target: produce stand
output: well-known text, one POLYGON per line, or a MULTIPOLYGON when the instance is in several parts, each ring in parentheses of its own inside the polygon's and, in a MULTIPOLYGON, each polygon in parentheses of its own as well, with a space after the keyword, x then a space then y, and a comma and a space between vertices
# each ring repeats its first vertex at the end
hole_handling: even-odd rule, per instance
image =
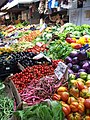
MULTIPOLYGON (((19 117, 26 120, 28 116, 33 117, 37 117, 37 120, 47 120, 46 115, 47 114, 49 120, 55 120, 58 116, 57 120, 65 120, 63 119, 72 120, 85 120, 90 119, 90 108, 89 104, 90 100, 90 25, 77 26, 71 23, 67 23, 62 26, 57 26, 47 27, 44 31, 40 32, 38 28, 35 26, 34 30, 30 30, 30 26, 24 26, 21 24, 14 26, 2 27, 1 38, 4 42, 1 42, 0 53, 0 60, 1 70, 6 66, 8 72, 8 63, 12 68, 12 70, 5 81, 4 82, 7 87, 7 93, 9 93, 8 91, 10 88, 10 96, 16 100, 16 109, 13 114, 10 120, 20 120, 19 117), (55 109, 56 117, 53 112, 53 107, 55 107, 54 111, 55 109), (41 118, 40 114, 44 114, 42 115, 46 118, 41 118), (34 115, 31 116, 31 112, 32 110, 34 115), (56 106, 52 106, 54 101, 56 106), (37 112, 35 113, 34 108, 37 112), (46 100, 48 104, 45 103, 46 100), (27 110, 29 111, 27 115, 27 110), (16 32, 19 31, 19 34, 16 32), (50 111, 52 114, 51 116, 50 111), (45 111, 42 110, 45 109, 45 111), (57 111, 58 108, 58 113, 57 111)), ((5 69, 3 73, 4 75, 5 69)))

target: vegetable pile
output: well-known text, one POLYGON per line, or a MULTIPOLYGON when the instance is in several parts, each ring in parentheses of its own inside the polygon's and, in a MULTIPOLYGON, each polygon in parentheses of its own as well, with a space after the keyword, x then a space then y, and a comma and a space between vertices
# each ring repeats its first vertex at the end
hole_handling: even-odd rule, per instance
POLYGON ((53 60, 52 65, 42 64, 44 65, 35 65, 31 67, 26 67, 22 72, 18 73, 14 74, 16 75, 11 76, 11 80, 13 80, 14 84, 15 84, 17 89, 18 89, 21 94, 22 92, 22 90, 28 86, 26 85, 30 84, 28 83, 35 79, 39 80, 41 78, 48 75, 53 75, 54 74, 54 70, 57 66, 57 65, 60 60, 59 61, 57 60, 58 61, 54 61, 53 60))
POLYGON ((7 96, 4 90, 5 90, 4 87, 5 89, 5 85, 4 84, 0 82, 0 119, 2 120, 6 120, 10 118, 12 116, 13 112, 14 105, 13 100, 8 97, 7 96))
POLYGON ((28 41, 29 42, 33 40, 38 36, 40 35, 40 34, 39 30, 35 30, 37 31, 33 31, 28 35, 24 36, 20 38, 19 37, 19 41, 28 41))
POLYGON ((78 73, 83 71, 84 72, 90 73, 90 59, 86 51, 84 50, 82 51, 72 51, 69 56, 66 57, 65 62, 72 71, 69 71, 73 73, 73 72, 76 73, 80 74, 78 73))
POLYGON ((52 41, 48 47, 49 49, 46 53, 46 55, 53 59, 64 59, 70 54, 72 50, 71 46, 66 43, 62 42, 61 41, 61 40, 56 41, 58 40, 54 41, 52 41))
MULTIPOLYGON (((90 75, 87 75, 85 79, 85 76, 83 80, 82 77, 80 78, 76 78, 76 76, 72 74, 70 74, 69 81, 69 87, 60 87, 58 88, 56 93, 54 93, 53 98, 52 96, 53 100, 61 101, 59 102, 61 103, 63 107, 62 109, 67 119, 68 120, 76 120, 74 119, 81 120, 87 120, 86 118, 90 119, 90 75)), ((80 75, 80 76, 82 75, 82 71, 80 75)))
POLYGON ((19 119, 17 120, 48 120, 46 119, 53 120, 63 120, 64 118, 63 112, 62 111, 62 107, 60 103, 55 101, 46 101, 48 102, 43 102, 43 103, 32 106, 29 107, 21 111, 17 111, 13 114, 19 119))
POLYGON ((24 51, 26 51, 30 52, 37 53, 43 52, 49 50, 46 48, 47 44, 46 46, 45 44, 40 46, 36 45, 32 48, 29 48, 24 51))
POLYGON ((56 88, 55 89, 56 84, 58 87, 59 82, 58 81, 55 77, 54 75, 50 76, 47 76, 39 80, 34 79, 30 81, 30 82, 27 88, 22 91, 21 97, 24 102, 28 103, 28 105, 32 105, 40 103, 40 102, 45 100, 46 99, 51 99, 52 96, 56 88))

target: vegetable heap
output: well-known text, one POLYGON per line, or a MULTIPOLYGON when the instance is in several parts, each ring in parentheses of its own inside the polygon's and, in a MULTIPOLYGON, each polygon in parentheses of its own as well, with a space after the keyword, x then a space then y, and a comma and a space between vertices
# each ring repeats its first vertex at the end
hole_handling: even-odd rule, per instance
POLYGON ((83 77, 84 79, 82 79, 82 71, 80 74, 81 78, 79 77, 80 78, 75 78, 77 77, 73 74, 70 74, 69 81, 69 87, 60 87, 58 88, 56 93, 54 93, 53 98, 52 96, 53 100, 61 101, 59 102, 61 103, 63 107, 62 109, 64 113, 66 118, 68 119, 66 120, 87 120, 87 119, 89 120, 90 118, 90 73, 85 79, 85 76, 83 77))
POLYGON ((49 49, 46 53, 46 55, 53 59, 65 59, 71 52, 73 50, 70 45, 66 44, 68 43, 61 42, 61 40, 56 41, 58 40, 54 41, 52 41, 48 47, 49 49))
POLYGON ((11 76, 11 80, 13 80, 14 84, 15 84, 17 89, 18 89, 21 94, 22 92, 22 90, 27 87, 28 83, 35 79, 39 80, 41 78, 45 76, 52 75, 54 74, 54 70, 57 66, 57 65, 60 60, 56 60, 58 61, 54 61, 53 60, 52 65, 43 64, 41 65, 35 65, 31 67, 26 67, 22 72, 18 73, 14 74, 16 75, 11 76))
POLYGON ((68 66, 70 69, 70 73, 74 73, 72 72, 76 73, 80 74, 78 73, 83 71, 84 72, 90 73, 90 60, 89 56, 85 50, 82 51, 72 51, 69 56, 66 57, 65 62, 68 66))
POLYGON ((21 97, 24 102, 28 103, 28 105, 32 105, 40 103, 40 102, 45 100, 46 99, 51 99, 51 98, 53 94, 56 89, 56 86, 60 85, 58 81, 55 77, 55 75, 51 75, 53 76, 47 76, 39 80, 34 79, 32 80, 31 81, 27 87, 27 88, 22 91, 21 97))
POLYGON ((19 37, 19 41, 29 41, 27 42, 33 41, 36 37, 40 35, 40 34, 39 30, 35 30, 37 31, 33 31, 28 35, 26 35, 20 38, 19 37))
POLYGON ((13 114, 19 119, 17 120, 49 120, 47 119, 52 120, 63 120, 64 118, 63 112, 62 111, 62 107, 60 103, 55 101, 46 101, 48 102, 43 102, 43 103, 32 106, 29 107, 21 111, 17 111, 13 114))
POLYGON ((0 120, 6 120, 10 118, 12 116, 13 112, 14 105, 13 100, 8 97, 7 96, 4 90, 5 86, 4 84, 0 82, 0 120))

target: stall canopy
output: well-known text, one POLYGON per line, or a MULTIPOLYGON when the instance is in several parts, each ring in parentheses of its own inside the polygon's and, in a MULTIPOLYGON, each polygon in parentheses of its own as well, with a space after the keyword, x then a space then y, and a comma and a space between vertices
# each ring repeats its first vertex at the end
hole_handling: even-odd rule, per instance
POLYGON ((14 7, 15 6, 19 4, 26 4, 34 2, 38 2, 40 0, 9 0, 9 1, 5 6, 1 8, 1 10, 5 10, 6 9, 7 10, 14 7))
POLYGON ((4 6, 4 5, 8 3, 8 0, 0 0, 0 8, 4 6))
POLYGON ((0 12, 0 17, 8 13, 6 12, 0 12))

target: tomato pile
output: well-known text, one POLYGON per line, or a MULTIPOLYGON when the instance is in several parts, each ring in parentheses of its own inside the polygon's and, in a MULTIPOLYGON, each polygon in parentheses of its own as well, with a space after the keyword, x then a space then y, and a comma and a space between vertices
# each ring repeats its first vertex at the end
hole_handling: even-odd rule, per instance
POLYGON ((46 50, 47 51, 49 49, 47 49, 45 44, 40 47, 37 45, 32 48, 29 48, 25 51, 30 52, 37 53, 44 52, 46 50))
POLYGON ((57 66, 57 65, 60 60, 54 60, 56 61, 52 61, 52 65, 42 64, 44 65, 35 65, 31 67, 28 66, 28 67, 21 72, 19 73, 17 73, 9 78, 12 80, 13 80, 14 83, 20 94, 21 92, 22 94, 22 90, 27 87, 28 83, 32 80, 35 79, 39 80, 41 78, 45 76, 52 75, 54 74, 54 70, 57 66))
POLYGON ((61 101, 59 102, 61 103, 63 108, 62 108, 66 118, 68 119, 66 120, 90 120, 90 80, 85 81, 85 80, 81 78, 78 78, 74 80, 70 80, 69 87, 60 87, 58 88, 56 93, 54 93, 54 95, 52 97, 53 100, 61 101))

